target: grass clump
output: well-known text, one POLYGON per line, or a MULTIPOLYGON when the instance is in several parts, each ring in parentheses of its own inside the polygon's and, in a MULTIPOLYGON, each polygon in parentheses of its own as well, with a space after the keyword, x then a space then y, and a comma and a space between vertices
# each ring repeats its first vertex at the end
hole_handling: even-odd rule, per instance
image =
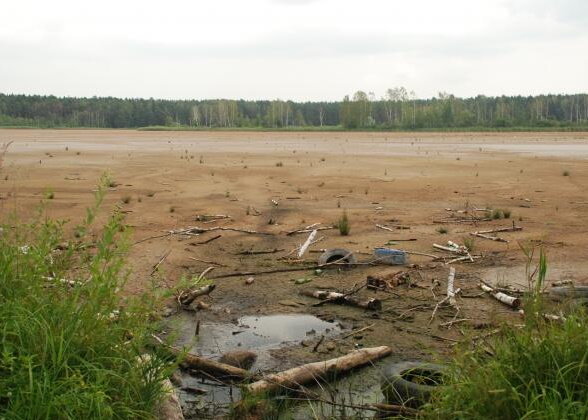
MULTIPOLYGON (((126 278, 124 258, 128 246, 125 234, 119 232, 123 217, 118 213, 113 214, 102 228, 93 247, 80 246, 81 242, 69 242, 64 232, 64 223, 48 220, 41 213, 32 223, 23 224, 13 220, 13 230, 5 227, 0 238, 0 396, 0 419, 54 419, 153 418, 156 405, 163 396, 161 382, 169 373, 168 365, 160 356, 152 355, 146 363, 139 360, 145 352, 149 335, 148 316, 154 302, 148 299, 124 299, 118 294, 126 278)), ((96 205, 88 210, 86 220, 74 230, 82 240, 86 238, 108 183, 104 180, 96 195, 96 205)))
POLYGON ((487 211, 486 212, 486 218, 493 219, 493 220, 508 219, 510 218, 512 213, 510 209, 491 209, 487 211))
POLYGON ((448 233, 448 229, 447 228, 442 226, 442 227, 437 228, 436 231, 440 234, 446 234, 448 233))
POLYGON ((474 238, 469 236, 465 236, 464 238, 463 236, 463 244, 466 249, 470 252, 473 252, 475 248, 475 240, 474 238))
POLYGON ((566 177, 570 176, 570 171, 568 170, 564 170, 562 174, 565 178, 566 177))
MULTIPOLYGON (((585 379, 588 375, 588 317, 584 309, 568 316, 561 322, 546 321, 543 317, 544 305, 541 299, 541 291, 545 282, 547 267, 545 255, 541 253, 537 269, 531 271, 531 264, 527 264, 530 294, 525 298, 525 321, 521 328, 503 326, 497 336, 485 345, 458 351, 454 366, 450 370, 443 387, 438 391, 433 400, 425 409, 423 418, 440 419, 583 419, 588 418, 588 383, 585 379)), ((533 256, 529 250, 523 249, 530 263, 533 256)))
POLYGON ((588 330, 585 326, 588 319, 585 315, 568 317, 563 324, 540 322, 536 325, 527 324, 521 329, 503 328, 501 335, 493 344, 493 356, 490 357, 481 350, 465 353, 456 361, 456 365, 450 374, 448 386, 437 395, 425 418, 446 419, 583 419, 588 417, 588 383, 585 379, 588 374, 588 330))
POLYGON ((344 211, 342 215, 338 220, 336 225, 339 231, 342 236, 348 236, 350 232, 350 225, 346 210, 344 211))

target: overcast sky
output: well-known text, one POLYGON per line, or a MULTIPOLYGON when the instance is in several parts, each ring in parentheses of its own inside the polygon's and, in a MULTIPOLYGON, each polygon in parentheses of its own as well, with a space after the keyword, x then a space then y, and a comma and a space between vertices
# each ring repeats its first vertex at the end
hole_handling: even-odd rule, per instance
POLYGON ((156 1, 140 0, 65 1, 1 0, 0 49, 0 92, 76 96, 116 96, 121 97, 337 100, 360 89, 381 96, 388 87, 405 86, 423 99, 444 91, 460 96, 556 93, 586 93, 588 89, 588 0, 355 0, 176 0, 156 1))

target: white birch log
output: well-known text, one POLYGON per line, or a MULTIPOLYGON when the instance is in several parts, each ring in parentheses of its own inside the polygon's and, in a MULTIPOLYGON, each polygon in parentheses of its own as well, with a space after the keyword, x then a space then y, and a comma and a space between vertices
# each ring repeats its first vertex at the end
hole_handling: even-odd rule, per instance
POLYGON ((504 304, 514 308, 518 308, 521 304, 520 299, 508 295, 502 292, 496 291, 491 287, 482 283, 481 282, 480 286, 483 290, 489 293, 496 299, 504 304))
POLYGON ((447 283, 447 294, 450 305, 455 306, 456 306, 455 294, 454 289, 455 269, 454 267, 450 267, 447 283))
POLYGON ((315 228, 309 235, 307 239, 304 244, 300 247, 298 254, 298 258, 301 258, 305 253, 317 234, 317 230, 315 228))

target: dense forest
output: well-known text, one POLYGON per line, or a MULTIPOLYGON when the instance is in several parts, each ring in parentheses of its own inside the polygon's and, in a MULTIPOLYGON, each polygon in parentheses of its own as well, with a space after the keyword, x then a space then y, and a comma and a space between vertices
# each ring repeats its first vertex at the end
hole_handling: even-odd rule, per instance
POLYGON ((298 102, 278 100, 172 100, 101 97, 83 98, 28 95, 0 94, 0 126, 63 127, 132 128, 154 126, 206 128, 239 128, 338 127, 348 129, 404 129, 498 128, 509 127, 544 128, 576 128, 588 126, 588 94, 490 97, 480 95, 472 98, 459 98, 443 92, 436 97, 428 99, 419 99, 415 94, 402 87, 387 90, 384 96, 378 98, 373 93, 357 92, 339 102, 298 102))

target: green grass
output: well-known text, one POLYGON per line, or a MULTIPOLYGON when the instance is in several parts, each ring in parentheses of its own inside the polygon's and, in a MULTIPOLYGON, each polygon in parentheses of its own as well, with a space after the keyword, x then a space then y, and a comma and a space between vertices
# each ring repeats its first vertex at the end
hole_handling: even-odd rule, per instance
POLYGON ((346 210, 344 211, 342 215, 337 222, 336 225, 338 229, 340 234, 343 236, 348 236, 350 232, 350 225, 346 210))
POLYGON ((439 394, 427 411, 425 418, 454 419, 585 419, 588 415, 588 349, 588 331, 586 324, 588 317, 584 316, 568 317, 564 324, 549 324, 543 321, 534 326, 526 326, 522 329, 503 328, 501 337, 493 342, 493 357, 480 350, 463 353, 458 359, 450 377, 449 386, 439 394))
POLYGON ((425 410, 421 417, 431 419, 588 419, 588 347, 588 317, 584 311, 576 312, 561 323, 545 321, 539 314, 544 310, 539 291, 544 283, 547 266, 545 256, 541 255, 537 272, 538 276, 536 281, 531 273, 529 284, 533 293, 526 298, 524 325, 520 328, 503 326, 496 338, 486 340, 473 348, 459 348, 445 387, 440 390, 425 410))
POLYGON ((124 298, 119 294, 127 274, 124 257, 127 247, 125 233, 121 233, 122 215, 114 213, 96 235, 92 225, 108 182, 104 179, 96 195, 96 205, 88 210, 84 224, 75 228, 79 242, 68 241, 64 223, 45 219, 42 213, 32 222, 25 224, 16 222, 4 226, 0 239, 0 419, 58 419, 153 418, 154 409, 162 396, 161 380, 169 374, 169 366, 162 358, 154 354, 146 364, 138 358, 145 353, 152 322, 148 317, 155 303, 151 298, 124 298), (96 238, 93 247, 79 245, 90 241, 90 230, 96 238))

